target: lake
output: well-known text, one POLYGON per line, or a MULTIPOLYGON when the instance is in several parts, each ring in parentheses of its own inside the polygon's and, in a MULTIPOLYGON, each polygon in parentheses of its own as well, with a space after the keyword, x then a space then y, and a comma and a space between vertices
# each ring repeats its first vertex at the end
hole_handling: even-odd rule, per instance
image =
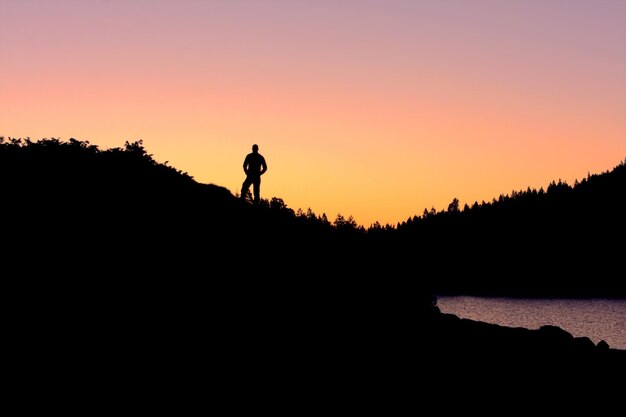
POLYGON ((626 350, 626 299, 542 299, 454 296, 437 296, 437 304, 442 312, 449 313, 465 318, 512 327, 522 327, 530 329, 537 329, 543 325, 554 325, 562 328, 576 337, 585 336, 592 340, 596 344, 603 339, 612 348, 626 350))

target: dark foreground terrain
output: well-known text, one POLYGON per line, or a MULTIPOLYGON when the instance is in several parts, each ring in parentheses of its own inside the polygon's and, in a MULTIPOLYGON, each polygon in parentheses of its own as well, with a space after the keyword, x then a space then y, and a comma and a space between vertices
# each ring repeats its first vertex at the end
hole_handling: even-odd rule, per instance
POLYGON ((257 207, 239 200, 223 187, 197 183, 184 173, 155 162, 138 143, 105 152, 81 142, 50 142, 4 144, 0 153, 4 279, 7 286, 7 343, 27 375, 34 369, 49 376, 62 375, 108 383, 111 379, 126 391, 154 384, 178 384, 190 390, 204 389, 218 395, 233 395, 232 386, 247 392, 271 389, 278 396, 307 399, 358 392, 415 393, 417 383, 429 382, 433 387, 447 379, 470 385, 474 375, 491 375, 491 384, 526 374, 552 379, 575 373, 587 383, 624 371, 626 353, 548 325, 538 330, 505 327, 462 319, 438 311, 433 289, 437 279, 428 272, 428 253, 420 256, 385 234, 374 239, 352 228, 295 215, 279 198, 257 207))

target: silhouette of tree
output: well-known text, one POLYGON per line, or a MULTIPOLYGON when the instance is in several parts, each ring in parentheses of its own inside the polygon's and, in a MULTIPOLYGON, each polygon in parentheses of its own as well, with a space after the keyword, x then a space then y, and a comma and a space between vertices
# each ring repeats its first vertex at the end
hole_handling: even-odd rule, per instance
POLYGON ((346 223, 347 222, 344 216, 339 213, 338 213, 333 223, 334 226, 338 228, 339 228, 343 227, 346 223))
POLYGON ((450 213, 455 213, 459 212, 459 200, 456 198, 455 197, 449 205, 448 206, 448 210, 446 210, 450 213))
POLYGON ((287 208, 287 206, 282 198, 272 197, 271 201, 270 202, 270 207, 278 210, 287 208))
POLYGON ((355 230, 359 228, 359 226, 351 214, 347 219, 342 215, 338 213, 333 224, 337 229, 344 230, 355 230))

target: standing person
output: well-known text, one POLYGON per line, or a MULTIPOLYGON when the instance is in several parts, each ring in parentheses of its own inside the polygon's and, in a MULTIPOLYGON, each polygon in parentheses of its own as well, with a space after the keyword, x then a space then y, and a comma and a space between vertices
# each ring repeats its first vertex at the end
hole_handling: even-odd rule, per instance
POLYGON ((243 181, 240 198, 245 200, 250 185, 253 185, 254 204, 260 204, 260 191, 261 177, 267 170, 267 166, 265 158, 262 155, 258 153, 258 145, 254 144, 252 147, 252 152, 247 155, 243 163, 243 168, 247 178, 243 181))

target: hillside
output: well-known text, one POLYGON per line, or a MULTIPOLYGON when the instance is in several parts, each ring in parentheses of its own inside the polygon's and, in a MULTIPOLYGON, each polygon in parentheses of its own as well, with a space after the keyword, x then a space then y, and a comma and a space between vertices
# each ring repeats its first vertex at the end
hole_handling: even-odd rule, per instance
MULTIPOLYGON (((434 294, 447 270, 432 263, 458 255, 435 244, 421 245, 412 236, 422 236, 423 230, 364 229, 349 222, 332 224, 312 214, 297 214, 276 197, 256 207, 241 201, 221 186, 198 183, 185 173, 153 160, 140 143, 126 143, 124 148, 101 150, 85 141, 48 139, 37 141, 12 140, 0 142, 2 249, 7 281, 18 289, 12 293, 12 321, 20 348, 35 356, 42 342, 57 355, 65 356, 68 344, 84 346, 82 351, 71 350, 74 356, 89 361, 91 355, 106 356, 105 364, 130 366, 129 358, 136 358, 133 366, 148 367, 152 361, 179 361, 182 367, 207 366, 227 379, 244 368, 287 375, 296 365, 298 372, 319 376, 342 369, 347 378, 376 383, 404 372, 415 372, 433 359, 458 366, 473 363, 470 358, 483 357, 489 362, 499 354, 531 360, 548 360, 567 365, 565 358, 576 357, 579 366, 602 369, 626 353, 570 335, 560 329, 518 330, 459 319, 439 312, 434 294)), ((457 229, 443 226, 447 234, 457 229)))
POLYGON ((232 312, 230 319, 257 309, 275 320, 287 311, 299 311, 302 319, 310 314, 329 316, 344 313, 375 316, 379 312, 402 315, 408 311, 431 310, 434 301, 432 292, 421 283, 398 278, 391 249, 373 243, 352 227, 335 227, 326 221, 297 215, 277 197, 257 208, 239 200, 223 187, 198 183, 185 173, 155 161, 139 143, 126 143, 123 148, 101 150, 85 141, 45 139, 38 141, 5 140, 0 147, 0 173, 5 180, 1 186, 4 238, 2 248, 16 276, 42 276, 42 296, 48 297, 47 292, 73 297, 72 302, 87 302, 87 307, 115 299, 121 310, 143 309, 166 298, 165 307, 186 300, 179 308, 186 309, 220 307, 232 312), (87 291, 91 299, 75 295, 87 291))
MULTIPOLYGON (((332 223, 310 211, 294 213, 280 197, 262 201, 261 207, 253 207, 238 200, 225 187, 198 183, 188 174, 154 160, 139 142, 125 144, 124 148, 101 150, 85 141, 49 139, 37 141, 11 139, 0 144, 0 166, 6 235, 8 248, 27 247, 56 262, 59 250, 74 254, 75 262, 98 261, 100 270, 195 271, 229 258, 250 276, 286 277, 300 269, 318 282, 331 275, 361 282, 375 272, 421 293, 557 296, 626 296, 624 280, 619 277, 626 224, 626 166, 623 162, 610 171, 589 176, 572 185, 554 181, 547 189, 519 191, 488 202, 460 208, 456 198, 444 212, 427 211, 393 227, 375 225, 366 230, 349 219, 338 218, 332 223), (253 265, 264 265, 254 272, 253 265)), ((64 273, 72 273, 72 268, 65 265, 64 273)))
POLYGON ((413 252, 417 260, 426 252, 438 274, 435 284, 437 293, 526 296, 605 297, 626 297, 626 282, 618 271, 622 270, 626 224, 626 165, 622 162, 611 170, 585 178, 571 186, 561 181, 551 183, 546 190, 528 189, 501 196, 493 201, 460 208, 456 198, 445 212, 425 212, 397 226, 397 233, 402 246, 413 252), (435 266, 445 265, 444 269, 435 266))

